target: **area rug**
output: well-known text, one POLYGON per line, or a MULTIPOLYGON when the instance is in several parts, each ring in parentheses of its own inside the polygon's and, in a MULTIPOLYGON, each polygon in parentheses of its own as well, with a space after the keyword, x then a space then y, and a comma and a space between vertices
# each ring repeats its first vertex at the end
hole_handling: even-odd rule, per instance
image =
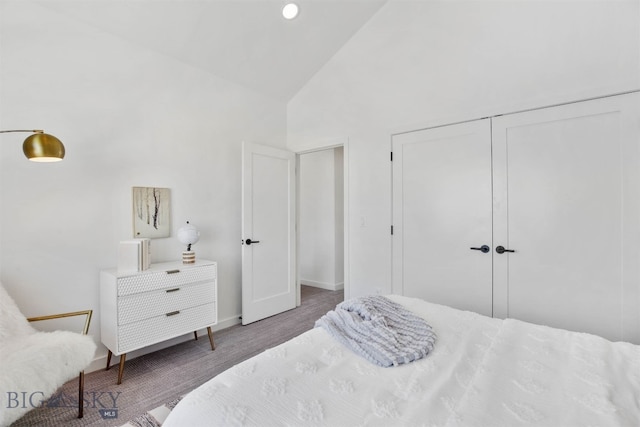
POLYGON ((121 427, 160 427, 166 419, 171 411, 178 403, 183 398, 181 397, 151 410, 142 415, 135 418, 122 425, 121 427))

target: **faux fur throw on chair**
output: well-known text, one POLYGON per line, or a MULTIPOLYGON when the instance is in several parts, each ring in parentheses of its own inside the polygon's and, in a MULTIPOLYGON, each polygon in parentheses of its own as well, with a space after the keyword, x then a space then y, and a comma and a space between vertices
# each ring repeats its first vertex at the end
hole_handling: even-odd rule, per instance
POLYGON ((67 331, 39 332, 31 326, 0 283, 0 426, 8 426, 34 407, 51 396, 61 385, 75 377, 88 366, 94 355, 96 346, 91 337, 77 333, 67 331))

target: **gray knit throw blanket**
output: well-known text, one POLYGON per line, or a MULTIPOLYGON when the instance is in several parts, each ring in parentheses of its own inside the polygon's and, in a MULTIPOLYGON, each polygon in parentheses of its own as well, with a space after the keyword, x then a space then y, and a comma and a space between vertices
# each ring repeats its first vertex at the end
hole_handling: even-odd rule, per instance
POLYGON ((366 296, 345 301, 337 305, 335 311, 330 311, 315 323, 315 327, 322 327, 332 336, 357 354, 377 365, 384 367, 390 367, 408 363, 425 357, 432 351, 437 337, 432 328, 424 319, 414 314, 399 304, 383 296, 366 296))

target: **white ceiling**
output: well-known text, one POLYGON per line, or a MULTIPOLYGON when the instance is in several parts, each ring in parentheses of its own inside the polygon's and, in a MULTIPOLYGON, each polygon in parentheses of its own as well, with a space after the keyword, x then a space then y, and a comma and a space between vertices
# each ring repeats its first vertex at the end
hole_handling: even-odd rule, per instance
POLYGON ((388 0, 295 0, 300 7, 300 15, 292 21, 285 20, 280 12, 286 0, 41 0, 39 4, 91 25, 129 41, 177 59, 254 90, 285 101, 290 99, 381 7, 388 0))

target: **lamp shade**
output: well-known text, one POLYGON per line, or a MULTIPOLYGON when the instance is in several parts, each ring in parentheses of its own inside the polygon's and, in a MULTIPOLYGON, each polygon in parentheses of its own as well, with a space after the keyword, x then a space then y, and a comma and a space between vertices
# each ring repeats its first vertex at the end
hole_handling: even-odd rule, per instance
POLYGON ((65 153, 65 147, 59 139, 51 135, 44 133, 35 133, 27 137, 23 144, 23 151, 25 155, 29 160, 39 162, 51 162, 63 160, 65 153))
POLYGON ((200 237, 200 234, 196 227, 188 222, 187 224, 179 228, 177 234, 178 240, 182 243, 187 245, 187 250, 190 251, 191 249, 191 245, 197 243, 200 237))

